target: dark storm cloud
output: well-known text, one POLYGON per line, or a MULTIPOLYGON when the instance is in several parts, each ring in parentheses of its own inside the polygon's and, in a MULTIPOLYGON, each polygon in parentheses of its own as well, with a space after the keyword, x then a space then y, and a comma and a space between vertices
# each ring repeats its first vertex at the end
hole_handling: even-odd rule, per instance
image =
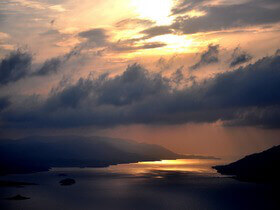
POLYGON ((54 72, 57 72, 60 67, 62 63, 62 60, 59 58, 53 58, 51 59, 50 59, 44 62, 41 68, 35 72, 34 73, 33 75, 40 76, 47 75, 54 72))
POLYGON ((252 56, 248 53, 244 51, 243 51, 238 47, 234 49, 233 53, 231 58, 230 67, 234 67, 238 65, 243 64, 251 60, 252 58, 252 56))
POLYGON ((64 63, 66 63, 70 58, 79 54, 80 53, 79 49, 74 49, 66 54, 61 56, 52 58, 47 60, 40 65, 40 67, 35 68, 33 62, 33 58, 32 54, 18 50, 12 52, 0 61, 0 86, 3 85, 14 82, 27 77, 39 76, 43 76, 58 72, 64 63))
POLYGON ((280 128, 280 105, 275 105, 277 106, 273 106, 264 108, 260 108, 256 107, 252 108, 240 113, 238 113, 236 119, 230 121, 225 123, 226 126, 254 126, 258 127, 262 126, 263 128, 278 129, 280 128))
POLYGON ((27 76, 29 72, 31 65, 32 61, 32 57, 29 53, 20 51, 21 50, 17 50, 17 51, 12 52, 7 56, 3 59, 1 60, 0 65, 0 85, 4 85, 13 82, 17 81, 27 76))
POLYGON ((134 103, 139 102, 151 96, 155 96, 159 94, 168 90, 168 84, 162 76, 158 74, 151 74, 140 66, 136 64, 133 65, 128 67, 126 71, 122 74, 111 79, 109 78, 107 74, 103 74, 97 80, 82 79, 76 84, 72 86, 57 94, 48 101, 48 105, 52 104, 52 102, 57 100, 62 102, 66 105, 70 105, 72 107, 77 107, 79 102, 82 102, 81 97, 87 100, 91 100, 91 103, 98 105, 106 105, 120 107, 120 106, 131 105, 134 103), (71 101, 69 104, 69 99, 71 101), (78 100, 74 100, 78 98, 78 100))
POLYGON ((52 92, 46 100, 35 97, 16 102, 1 112, 2 128, 43 128, 59 128, 89 126, 106 127, 131 124, 176 124, 194 122, 214 122, 221 120, 226 125, 246 125, 273 128, 280 126, 280 55, 274 55, 259 60, 255 63, 232 71, 219 74, 202 82, 194 82, 192 86, 188 86, 181 88, 175 88, 173 84, 177 79, 182 80, 182 69, 176 71, 170 79, 157 73, 152 73, 137 65, 129 66, 120 76, 110 77, 106 74, 94 79, 90 77, 85 79, 82 78, 77 82, 62 89, 52 92))
POLYGON ((195 70, 201 67, 202 66, 219 62, 219 57, 218 59, 219 53, 219 45, 209 45, 207 51, 203 52, 201 55, 200 59, 197 63, 190 67, 191 70, 195 70))
MULTIPOLYGON (((187 15, 179 16, 176 20, 171 27, 185 34, 197 33, 198 32, 217 31, 231 28, 236 27, 244 27, 248 26, 266 24, 275 23, 280 21, 280 1, 274 1, 254 0, 249 2, 226 5, 214 5, 204 6, 203 4, 199 5, 200 1, 190 1, 195 3, 196 9, 200 11, 204 11, 206 15, 198 17, 190 17, 187 15)), ((188 6, 179 5, 172 10, 175 12, 188 10, 188 6)))
MULTIPOLYGON (((87 125, 92 124, 98 126, 106 126, 115 125, 119 123, 125 124, 134 122, 134 116, 128 116, 134 113, 126 114, 126 110, 133 109, 138 106, 141 102, 165 92, 167 92, 168 85, 164 78, 157 74, 153 75, 149 73, 137 64, 129 67, 122 75, 110 79, 107 75, 102 75, 96 79, 81 79, 75 84, 67 87, 63 90, 52 94, 43 104, 39 100, 36 106, 32 105, 32 109, 25 105, 26 109, 17 110, 17 104, 15 110, 11 109, 4 114, 4 118, 9 121, 9 126, 23 126, 21 124, 38 127, 67 127, 87 125)), ((27 103, 32 99, 27 99, 22 103, 27 103)))
POLYGON ((68 53, 62 56, 52 58, 45 61, 41 66, 41 67, 31 74, 31 76, 43 76, 48 75, 53 73, 57 73, 61 68, 63 64, 64 64, 70 59, 74 56, 76 56, 80 54, 80 50, 75 48, 68 53))

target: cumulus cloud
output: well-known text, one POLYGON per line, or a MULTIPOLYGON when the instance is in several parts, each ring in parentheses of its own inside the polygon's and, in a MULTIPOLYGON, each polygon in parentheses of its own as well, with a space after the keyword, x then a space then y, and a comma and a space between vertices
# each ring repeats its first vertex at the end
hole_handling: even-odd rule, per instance
POLYGON ((236 48, 235 48, 232 54, 231 58, 230 67, 234 67, 238 65, 243 64, 251 60, 252 58, 252 56, 248 53, 242 50, 238 47, 236 48))
POLYGON ((280 85, 280 55, 261 58, 255 63, 232 71, 219 74, 202 82, 197 82, 190 86, 178 88, 171 84, 182 80, 182 70, 176 71, 170 79, 158 73, 152 73, 137 65, 130 66, 120 75, 112 77, 105 74, 95 78, 82 78, 74 84, 69 85, 51 93, 47 99, 43 100, 37 97, 28 98, 24 100, 15 102, 1 112, 2 129, 7 128, 21 128, 25 127, 36 128, 59 128, 89 126, 106 127, 131 124, 176 124, 193 122, 197 123, 222 121, 225 125, 238 126, 248 125, 272 128, 280 126, 280 95, 279 91, 280 85))
POLYGON ((190 67, 191 70, 195 70, 203 66, 210 64, 217 63, 219 62, 219 57, 218 59, 219 53, 219 45, 214 45, 210 44, 208 47, 208 49, 201 54, 200 59, 197 63, 190 67))

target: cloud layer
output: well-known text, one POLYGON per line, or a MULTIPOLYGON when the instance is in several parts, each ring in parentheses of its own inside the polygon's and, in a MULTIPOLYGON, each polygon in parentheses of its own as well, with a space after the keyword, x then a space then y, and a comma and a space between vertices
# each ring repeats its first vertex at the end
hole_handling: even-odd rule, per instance
MULTIPOLYGON (((11 102, 5 102, 0 115, 2 129, 7 128, 61 128, 86 126, 107 127, 132 124, 177 124, 193 122, 197 123, 204 122, 210 123, 220 121, 227 125, 241 126, 245 125, 272 128, 280 128, 280 56, 276 54, 269 57, 265 57, 250 65, 228 72, 221 73, 204 81, 178 89, 175 84, 177 79, 165 77, 158 73, 152 73, 137 64, 129 66, 122 74, 114 77, 104 74, 96 78, 89 77, 80 79, 75 84, 67 85, 63 88, 52 92, 46 99, 36 96, 28 97, 21 100, 15 100, 11 98, 11 102)), ((181 81, 182 74, 178 72, 173 75, 180 75, 181 81)))
POLYGON ((172 29, 173 28, 185 34, 190 34, 200 32, 217 31, 237 27, 244 27, 258 25, 275 23, 280 21, 280 5, 279 1, 275 0, 271 0, 267 1, 263 0, 256 0, 244 2, 237 2, 233 4, 211 4, 213 1, 195 0, 190 1, 184 1, 173 8, 173 14, 181 14, 172 25, 172 29), (188 14, 184 15, 187 12, 191 11, 193 9, 198 11, 202 11, 206 14, 202 16, 198 16, 190 17, 188 14))

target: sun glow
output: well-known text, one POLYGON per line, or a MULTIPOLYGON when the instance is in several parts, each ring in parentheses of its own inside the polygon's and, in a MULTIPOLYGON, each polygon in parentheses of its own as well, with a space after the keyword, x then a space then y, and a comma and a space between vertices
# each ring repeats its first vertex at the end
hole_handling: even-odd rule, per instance
POLYGON ((144 164, 151 165, 188 165, 197 164, 201 161, 198 159, 177 159, 175 160, 168 160, 152 161, 140 162, 137 164, 142 164, 146 165, 144 164))
POLYGON ((134 8, 136 13, 138 14, 140 18, 147 19, 154 21, 155 21, 157 25, 161 25, 170 24, 172 20, 173 19, 169 16, 170 14, 171 9, 173 5, 173 0, 131 0, 132 7, 134 8))
POLYGON ((181 36, 172 34, 169 34, 165 35, 159 36, 151 38, 147 42, 146 40, 138 44, 155 43, 164 43, 167 45, 162 47, 150 49, 146 49, 136 50, 138 51, 122 54, 123 59, 124 58, 132 58, 138 56, 161 56, 174 54, 179 53, 189 53, 196 52, 197 48, 196 46, 197 44, 195 40, 191 38, 186 36, 181 36))
POLYGON ((190 46, 192 45, 193 41, 193 39, 186 36, 183 36, 171 34, 166 34, 168 35, 163 35, 152 38, 148 41, 155 42, 162 42, 167 44, 168 45, 163 48, 171 53, 180 52, 186 52, 190 50, 190 46))

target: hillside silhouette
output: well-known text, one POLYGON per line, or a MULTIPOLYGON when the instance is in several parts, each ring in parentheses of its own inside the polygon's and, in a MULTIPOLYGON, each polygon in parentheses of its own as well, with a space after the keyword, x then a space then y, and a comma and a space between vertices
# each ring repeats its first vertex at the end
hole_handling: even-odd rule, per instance
POLYGON ((226 175, 234 175, 237 179, 246 181, 263 182, 275 182, 275 181, 279 182, 280 172, 280 144, 260 153, 256 153, 245 157, 242 159, 227 165, 216 166, 212 167, 220 173, 226 175))
POLYGON ((164 159, 170 159, 183 158, 184 156, 175 153, 161 146, 149 144, 139 143, 134 141, 104 137, 59 136, 53 137, 33 136, 15 140, 7 139, 0 140, 0 174, 17 173, 29 173, 48 170, 52 167, 105 167, 111 165, 123 163, 129 163, 141 161, 150 161, 164 159))

